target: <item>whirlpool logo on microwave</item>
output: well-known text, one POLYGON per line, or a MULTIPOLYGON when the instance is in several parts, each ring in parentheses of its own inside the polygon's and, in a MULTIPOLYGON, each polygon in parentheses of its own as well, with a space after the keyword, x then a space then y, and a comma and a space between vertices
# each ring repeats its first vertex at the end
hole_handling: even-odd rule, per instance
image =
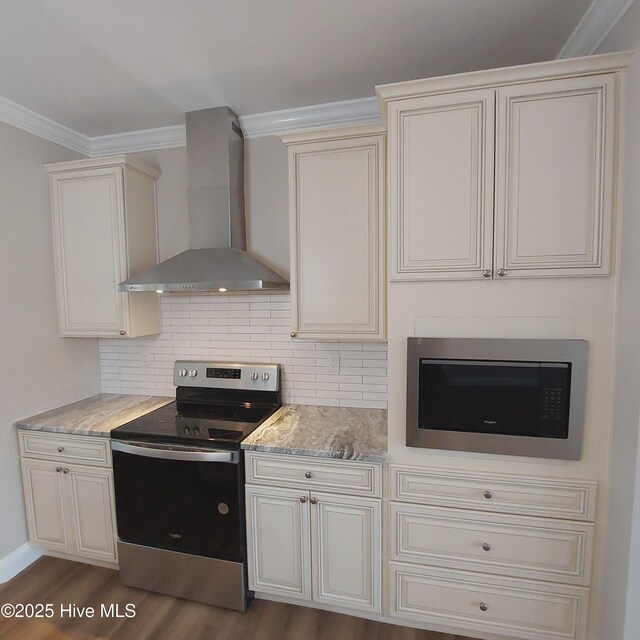
POLYGON ((483 420, 483 423, 487 425, 496 425, 498 424, 497 420, 483 420))

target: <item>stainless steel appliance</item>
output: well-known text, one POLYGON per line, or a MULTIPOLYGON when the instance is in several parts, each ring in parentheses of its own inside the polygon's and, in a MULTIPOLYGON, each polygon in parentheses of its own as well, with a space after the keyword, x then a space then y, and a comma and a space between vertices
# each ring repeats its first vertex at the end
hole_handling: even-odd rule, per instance
POLYGON ((407 352, 407 389, 406 446, 562 459, 580 459, 583 429, 586 390, 587 344, 584 340, 409 338, 407 352))
POLYGON ((240 442, 280 407, 279 366, 271 364, 241 364, 177 361, 175 367, 176 401, 111 431, 118 535, 118 547, 121 581, 127 585, 243 611, 248 603, 244 496, 244 467, 240 442))
POLYGON ((247 252, 244 200, 244 163, 243 136, 237 116, 227 106, 186 113, 188 222, 189 249, 141 273, 137 273, 118 286, 121 291, 176 291, 289 290, 289 283, 277 273, 247 252))

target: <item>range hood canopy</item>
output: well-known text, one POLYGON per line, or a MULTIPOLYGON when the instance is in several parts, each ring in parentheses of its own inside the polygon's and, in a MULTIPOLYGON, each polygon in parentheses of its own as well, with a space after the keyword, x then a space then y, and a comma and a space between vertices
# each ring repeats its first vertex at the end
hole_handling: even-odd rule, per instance
POLYGON ((144 291, 171 292, 208 291, 289 290, 289 283, 277 273, 246 252, 246 228, 244 212, 244 160, 243 137, 236 115, 227 107, 222 107, 186 113, 187 147, 189 250, 159 264, 120 283, 118 290, 127 292, 144 291))

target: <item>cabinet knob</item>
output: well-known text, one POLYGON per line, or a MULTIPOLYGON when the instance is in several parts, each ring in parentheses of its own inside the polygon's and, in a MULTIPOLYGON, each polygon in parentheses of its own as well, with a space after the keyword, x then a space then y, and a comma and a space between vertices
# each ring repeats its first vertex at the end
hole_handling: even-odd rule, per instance
POLYGON ((292 338, 296 337, 297 333, 294 331, 293 330, 290 334, 290 335, 292 338))
POLYGON ((59 466, 55 468, 56 472, 60 472, 62 471, 62 467, 59 466))
POLYGON ((307 497, 305 496, 301 496, 300 498, 300 502, 303 503, 303 504, 307 502, 307 497))
POLYGON ((507 272, 506 269, 502 268, 501 268, 497 270, 497 275, 501 277, 506 276, 507 272))
POLYGON ((481 602, 479 605, 480 610, 484 612, 488 610, 488 606, 485 602, 481 602))
POLYGON ((488 490, 485 490, 483 494, 485 499, 491 499, 493 496, 492 492, 488 490))
POLYGON ((62 470, 64 474, 68 474, 69 473, 69 469, 67 468, 63 468, 62 470))
POLYGON ((485 542, 485 543, 482 544, 482 549, 487 552, 491 550, 491 546, 490 544, 485 542))
POLYGON ((482 272, 483 277, 488 278, 490 278, 492 275, 492 271, 489 269, 484 269, 482 272))
POLYGON ((317 498, 313 497, 310 498, 310 503, 314 505, 317 504, 317 498))
POLYGON ((61 446, 59 447, 58 447, 57 451, 60 453, 64 452, 65 448, 61 446))
POLYGON ((305 474, 305 478, 309 479, 312 478, 312 473, 308 471, 305 474))
POLYGON ((119 334, 123 336, 126 335, 126 331, 125 330, 121 330, 120 329, 119 334))

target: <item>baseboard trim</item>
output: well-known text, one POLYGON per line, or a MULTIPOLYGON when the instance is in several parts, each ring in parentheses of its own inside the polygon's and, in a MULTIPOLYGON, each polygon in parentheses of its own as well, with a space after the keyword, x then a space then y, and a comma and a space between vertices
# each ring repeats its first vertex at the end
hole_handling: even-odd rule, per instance
POLYGON ((43 555, 43 550, 32 547, 29 543, 25 543, 11 553, 0 560, 0 584, 7 582, 25 569, 43 555))

